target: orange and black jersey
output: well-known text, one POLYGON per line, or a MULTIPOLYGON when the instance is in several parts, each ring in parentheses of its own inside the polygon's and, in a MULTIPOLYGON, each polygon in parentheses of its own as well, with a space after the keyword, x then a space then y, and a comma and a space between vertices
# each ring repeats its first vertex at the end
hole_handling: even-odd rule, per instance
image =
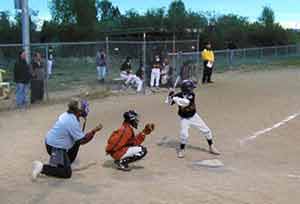
POLYGON ((108 140, 106 147, 106 152, 111 155, 114 159, 119 160, 127 151, 129 147, 134 146, 141 145, 145 139, 145 134, 142 132, 136 135, 135 135, 132 127, 128 123, 124 122, 120 128, 112 133, 112 134, 108 140))

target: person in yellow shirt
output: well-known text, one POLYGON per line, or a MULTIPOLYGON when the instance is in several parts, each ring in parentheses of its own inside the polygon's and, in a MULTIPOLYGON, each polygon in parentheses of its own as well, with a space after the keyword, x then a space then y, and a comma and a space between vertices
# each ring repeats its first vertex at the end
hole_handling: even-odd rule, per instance
POLYGON ((212 43, 208 42, 205 47, 205 49, 201 52, 201 56, 204 64, 204 67, 202 81, 203 85, 205 83, 213 83, 213 81, 211 79, 212 74, 214 65, 215 57, 214 58, 214 53, 211 48, 211 44, 212 43))

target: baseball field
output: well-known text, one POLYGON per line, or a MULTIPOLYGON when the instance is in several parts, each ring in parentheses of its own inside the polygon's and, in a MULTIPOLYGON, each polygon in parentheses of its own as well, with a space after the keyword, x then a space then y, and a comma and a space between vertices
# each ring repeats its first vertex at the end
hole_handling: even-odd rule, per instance
POLYGON ((44 144, 45 134, 55 121, 58 115, 66 110, 65 104, 59 104, 38 106, 24 111, 9 111, 0 113, 0 128, 1 134, 0 153, 1 157, 0 168, 0 204, 41 203, 78 203, 167 204, 193 204, 197 203, 218 204, 298 204, 300 200, 300 164, 299 160, 300 150, 300 68, 244 72, 237 71, 215 74, 215 83, 198 87, 196 91, 196 100, 198 112, 206 122, 213 132, 217 147, 222 153, 219 157, 208 154, 205 138, 195 130, 191 128, 189 144, 185 159, 177 159, 176 148, 179 141, 179 119, 176 113, 177 108, 168 106, 164 102, 167 92, 162 92, 150 95, 142 95, 114 96, 90 101, 91 112, 88 119, 87 128, 91 128, 99 122, 103 124, 104 128, 91 143, 81 147, 79 157, 75 164, 79 170, 75 171, 71 179, 65 180, 46 177, 41 177, 35 182, 30 181, 32 162, 37 159, 47 163, 48 157, 44 144), (104 150, 107 139, 112 131, 119 127, 122 121, 122 112, 133 108, 141 115, 140 130, 145 122, 153 122, 157 125, 154 133, 146 138, 145 145, 148 149, 148 154, 145 159, 135 164, 134 169, 130 172, 124 172, 114 169, 110 157, 106 156, 104 150), (199 160, 219 159, 225 166, 217 168, 210 168, 196 165, 199 160))

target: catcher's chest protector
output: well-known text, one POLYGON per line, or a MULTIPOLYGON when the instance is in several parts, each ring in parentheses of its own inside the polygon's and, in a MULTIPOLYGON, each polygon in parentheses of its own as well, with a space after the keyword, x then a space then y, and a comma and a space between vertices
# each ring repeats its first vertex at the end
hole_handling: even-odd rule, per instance
POLYGON ((132 131, 127 129, 126 127, 121 127, 120 129, 113 132, 109 138, 107 144, 106 149, 106 153, 111 154, 118 151, 119 150, 125 145, 124 142, 125 141, 132 137, 132 131))

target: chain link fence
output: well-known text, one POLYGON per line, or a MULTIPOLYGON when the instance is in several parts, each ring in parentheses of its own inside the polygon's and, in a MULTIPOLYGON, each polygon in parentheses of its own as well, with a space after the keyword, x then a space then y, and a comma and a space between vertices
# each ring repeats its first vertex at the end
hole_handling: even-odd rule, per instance
MULTIPOLYGON (((79 93, 83 89, 88 88, 94 90, 105 87, 112 89, 120 89, 120 67, 127 57, 131 57, 132 63, 133 75, 140 67, 144 72, 144 88, 149 86, 152 64, 155 55, 159 55, 162 61, 167 61, 169 64, 168 78, 170 86, 174 84, 179 75, 186 75, 182 78, 191 78, 198 81, 201 76, 203 67, 200 55, 199 44, 197 40, 175 41, 110 41, 108 40, 99 42, 65 43, 31 44, 31 54, 40 53, 42 57, 45 71, 45 98, 48 99, 60 93, 62 95, 79 93), (107 67, 107 74, 104 83, 97 80, 96 57, 96 53, 101 50, 106 53, 107 67), (50 64, 52 64, 52 69, 51 74, 48 69, 50 64)), ((216 63, 215 65, 216 71, 225 71, 229 69, 233 69, 241 65, 269 63, 275 60, 300 55, 300 47, 297 45, 256 48, 229 50, 219 50, 215 51, 216 63)), ((9 82, 14 88, 13 75, 13 68, 19 52, 22 48, 22 44, 12 44, 8 45, 0 45, 0 68, 6 70, 6 74, 3 77, 4 81, 9 82)))
MULTIPOLYGON (((300 45, 289 45, 285 46, 267 47, 253 48, 249 48, 229 50, 218 50, 214 51, 215 57, 215 65, 214 67, 216 72, 223 72, 229 70, 239 69, 242 65, 254 65, 258 64, 261 65, 270 64, 278 62, 282 60, 292 60, 300 56, 300 45)), ((188 78, 197 81, 199 80, 202 74, 203 68, 203 63, 201 59, 201 52, 178 52, 174 53, 169 53, 168 56, 171 62, 176 71, 176 76, 181 76, 181 78, 188 78)))

